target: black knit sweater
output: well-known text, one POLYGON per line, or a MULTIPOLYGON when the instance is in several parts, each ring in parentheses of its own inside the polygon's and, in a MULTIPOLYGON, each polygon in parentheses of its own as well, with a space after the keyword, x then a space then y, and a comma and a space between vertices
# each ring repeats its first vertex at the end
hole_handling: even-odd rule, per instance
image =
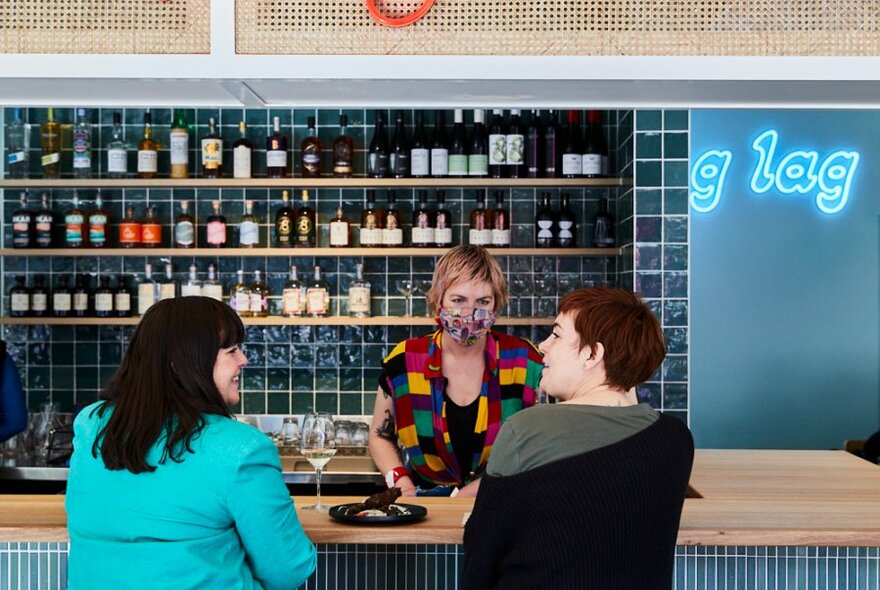
POLYGON ((649 427, 615 444, 544 465, 516 475, 504 477, 483 476, 474 508, 465 528, 462 590, 515 589, 663 590, 671 588, 677 532, 694 454, 693 440, 687 427, 678 419, 662 416, 649 427))

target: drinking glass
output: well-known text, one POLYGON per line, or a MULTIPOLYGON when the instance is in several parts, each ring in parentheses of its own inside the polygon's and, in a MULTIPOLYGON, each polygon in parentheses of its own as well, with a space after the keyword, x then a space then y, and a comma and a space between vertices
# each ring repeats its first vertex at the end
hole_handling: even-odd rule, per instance
POLYGON ((414 287, 414 283, 412 279, 399 279, 395 281, 395 285, 398 292, 405 297, 405 312, 404 317, 411 317, 411 300, 414 287))
POLYGON ((293 416, 286 416, 283 420, 279 435, 280 435, 282 446, 295 446, 300 444, 301 438, 301 433, 297 417, 293 416))
POLYGON ((328 512, 330 508, 321 504, 320 491, 322 469, 336 453, 336 441, 334 425, 331 414, 323 412, 306 414, 301 432, 301 451, 303 455, 315 469, 317 497, 316 505, 302 506, 301 510, 320 512, 328 512))
POLYGON ((523 317, 522 306, 522 300, 526 297, 531 297, 532 286, 532 282, 529 276, 525 274, 517 274, 511 278, 510 285, 510 291, 516 300, 516 317, 523 317))

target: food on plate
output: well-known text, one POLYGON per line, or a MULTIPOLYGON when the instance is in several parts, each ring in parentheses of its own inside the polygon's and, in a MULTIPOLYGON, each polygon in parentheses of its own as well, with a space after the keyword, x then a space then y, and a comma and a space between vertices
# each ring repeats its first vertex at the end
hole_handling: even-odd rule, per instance
POLYGON ((387 490, 369 496, 364 502, 350 505, 347 509, 347 514, 351 516, 367 517, 384 516, 402 516, 411 513, 406 508, 394 504, 395 500, 401 496, 401 491, 399 487, 394 487, 387 490))

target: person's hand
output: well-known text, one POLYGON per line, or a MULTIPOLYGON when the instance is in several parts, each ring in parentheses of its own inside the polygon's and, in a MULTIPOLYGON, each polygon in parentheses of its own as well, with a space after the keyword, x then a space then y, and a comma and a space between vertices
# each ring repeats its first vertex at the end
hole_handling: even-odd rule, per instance
POLYGON ((405 476, 400 477, 395 484, 396 487, 400 488, 402 496, 406 496, 411 497, 416 496, 416 488, 412 480, 409 476, 403 475, 405 476))
POLYGON ((480 480, 481 479, 477 479, 462 487, 459 491, 456 497, 476 497, 479 488, 480 480))

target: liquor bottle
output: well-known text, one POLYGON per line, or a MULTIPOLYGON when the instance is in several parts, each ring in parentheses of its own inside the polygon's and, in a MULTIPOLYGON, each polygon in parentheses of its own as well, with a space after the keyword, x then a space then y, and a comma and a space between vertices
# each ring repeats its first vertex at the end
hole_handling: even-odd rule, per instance
POLYGON ((159 300, 172 299, 178 296, 179 288, 173 274, 173 265, 170 263, 165 263, 165 275, 159 282, 159 300))
POLYGON ((581 148, 579 115, 578 111, 572 110, 568 110, 568 125, 565 131, 564 136, 563 145, 561 149, 562 169, 562 176, 568 178, 574 178, 582 175, 582 152, 581 148))
POLYGON ((556 218, 552 210, 550 202, 550 193, 544 192, 542 196, 541 204, 536 215, 535 225, 536 223, 536 247, 545 248, 553 247, 556 239, 556 218))
POLYGON ((79 207, 80 203, 77 193, 74 193, 71 202, 71 208, 66 211, 64 217, 65 231, 64 246, 72 248, 84 247, 87 229, 85 226, 85 216, 83 212, 79 207))
POLYGON ((329 245, 332 247, 347 247, 351 245, 351 238, 350 223, 348 219, 345 215, 341 205, 337 207, 336 216, 329 222, 329 245))
POLYGON ((180 212, 175 219, 173 237, 174 247, 179 248, 193 248, 195 245, 195 223, 194 219, 189 213, 189 200, 180 200, 180 212))
POLYGON ((249 309, 251 317, 267 317, 269 314, 269 306, 270 292, 268 288, 262 281, 262 274, 260 270, 254 270, 254 281, 250 287, 250 298, 249 309))
POLYGON ((76 111, 75 122, 72 134, 73 136, 73 176, 76 178, 90 178, 92 173, 91 169, 92 165, 92 133, 90 121, 88 121, 86 109, 77 107, 76 111))
POLYGON ((445 112, 441 110, 435 110, 435 123, 431 145, 430 154, 430 173, 432 177, 443 177, 448 176, 448 163, 449 153, 447 141, 445 133, 445 112))
POLYGON ((570 198, 568 193, 562 193, 561 196, 560 208, 557 217, 557 225, 556 246, 563 248, 571 248, 577 246, 577 218, 570 206, 570 198))
POLYGON ((144 124, 143 137, 138 145, 137 160, 137 167, 138 177, 147 179, 155 177, 158 170, 158 144, 154 141, 151 117, 152 116, 148 108, 143 117, 144 124))
POLYGON ((525 164, 526 176, 529 178, 538 178, 541 174, 544 168, 541 148, 543 147, 540 124, 540 111, 536 110, 531 110, 530 120, 525 133, 525 164))
POLYGON ((284 190, 281 197, 282 201, 281 207, 276 211, 274 227, 275 229, 275 242, 277 246, 284 247, 289 247, 293 245, 294 235, 293 212, 289 206, 289 192, 284 190))
POLYGON ((329 315, 329 289, 327 284, 321 277, 321 272, 320 267, 315 265, 313 278, 306 286, 306 313, 312 317, 323 317, 329 315))
POLYGON ((260 231, 258 220, 253 213, 254 200, 245 200, 245 212, 240 221, 238 228, 238 232, 239 238, 238 243, 240 247, 252 248, 257 246, 260 241, 260 231))
POLYGON ((88 228, 88 242, 92 247, 99 248, 106 247, 108 242, 107 235, 109 224, 109 212, 103 209, 103 201, 100 191, 95 198, 94 209, 88 213, 86 221, 88 228))
POLYGON ((208 275, 201 285, 201 295, 205 297, 209 297, 219 301, 223 301, 222 284, 217 280, 215 266, 212 262, 208 267, 208 275))
POLYGON ((349 285, 348 302, 349 316, 359 318, 371 317, 371 283, 363 278, 363 263, 356 263, 356 275, 349 285))
POLYGON ((422 111, 418 110, 414 114, 415 122, 415 129, 413 135, 413 139, 410 150, 410 175, 417 178, 430 176, 430 169, 431 155, 424 127, 422 111))
POLYGON ((465 134, 462 109, 454 109, 454 124, 452 138, 449 150, 448 165, 448 176, 461 177, 467 176, 468 172, 467 140, 465 134))
POLYGON ((484 191, 479 191, 477 198, 477 204, 475 208, 471 210, 470 216, 469 233, 469 244, 477 246, 490 246, 492 241, 491 222, 491 213, 486 209, 485 202, 486 200, 484 191))
POLYGON ((273 117, 273 133, 266 138, 266 154, 267 176, 270 178, 281 178, 288 176, 288 141, 286 136, 281 133, 280 124, 280 117, 273 117))
POLYGON ((209 121, 208 134, 201 141, 201 150, 202 176, 205 178, 220 178, 222 175, 223 159, 223 141, 216 128, 216 121, 214 117, 209 117, 209 121))
POLYGON ((194 296, 200 296, 202 293, 202 287, 200 282, 197 277, 197 268, 194 264, 189 266, 189 270, 187 279, 181 283, 180 292, 181 297, 194 296))
POLYGON ((321 140, 318 138, 316 128, 316 120, 314 116, 307 117, 308 135, 301 141, 301 172, 303 177, 320 177, 322 170, 322 156, 323 146, 321 140))
POLYGON ((492 119, 490 123, 488 141, 489 153, 488 157, 489 175, 493 178, 505 178, 507 159, 507 140, 502 118, 503 112, 501 109, 494 109, 492 119))
POLYGON ((42 275, 34 275, 34 285, 31 290, 30 305, 30 315, 34 317, 46 317, 49 313, 49 299, 50 295, 48 289, 45 285, 45 277, 42 275))
POLYGON ((384 211, 382 235, 383 234, 382 245, 386 247, 399 247, 403 245, 403 218, 401 213, 396 206, 396 194, 394 190, 388 190, 388 208, 384 211))
POLYGON ((119 228, 119 246, 125 248, 129 248, 140 247, 142 242, 142 225, 139 219, 134 216, 134 207, 126 207, 126 216, 120 221, 119 228))
POLYGON ((433 246, 435 242, 434 227, 434 216, 428 207, 428 196, 426 190, 419 190, 418 195, 418 204, 413 214, 411 237, 411 243, 413 247, 429 247, 433 246))
POLYGON ((436 247, 448 247, 452 245, 452 223, 451 212, 445 206, 445 191, 439 189, 436 194, 437 198, 437 207, 434 218, 434 239, 436 247))
POLYGON ((110 285, 110 276, 99 276, 99 285, 96 289, 94 295, 94 315, 97 317, 112 317, 114 309, 114 292, 110 285))
POLYGON ((559 146, 560 140, 560 130, 558 122, 558 113, 554 110, 550 110, 548 114, 548 122, 544 129, 543 146, 543 176, 547 178, 557 178, 561 171, 559 146))
POLYGON ((506 135, 507 160, 507 173, 510 178, 522 178, 526 176, 525 157, 525 138, 523 129, 520 120, 520 111, 517 109, 512 109, 510 113, 510 119, 506 135))
POLYGON ((90 315, 91 307, 91 295, 86 275, 78 273, 75 277, 75 282, 73 290, 72 303, 72 312, 75 317, 86 317, 90 315))
POLYGON ((308 190, 303 189, 301 194, 302 202, 300 208, 294 213, 294 233, 293 240, 296 247, 316 247, 316 213, 309 203, 309 195, 308 190))
POLYGON ((20 208, 12 213, 12 239, 14 248, 29 248, 33 246, 35 242, 34 236, 35 228, 35 213, 27 209, 27 192, 21 191, 19 198, 20 208))
POLYGON ((47 108, 47 120, 41 124, 40 130, 41 150, 41 160, 42 174, 43 178, 60 178, 61 174, 61 168, 60 164, 61 156, 61 128, 59 123, 54 119, 54 108, 47 108))
POLYGON ((383 242, 383 212, 375 206, 375 192, 371 189, 366 190, 366 205, 361 214, 361 220, 359 232, 359 244, 363 247, 374 247, 381 246, 383 242))
POLYGON ((25 285, 25 279, 24 275, 18 275, 14 277, 14 283, 9 292, 10 300, 10 310, 9 315, 12 317, 27 317, 30 313, 30 291, 25 285))
POLYGON ((405 127, 403 110, 396 110, 396 124, 391 143, 389 154, 389 171, 391 176, 395 178, 405 178, 410 176, 410 148, 405 127))
POLYGON ((128 160, 127 146, 124 140, 124 129, 121 123, 121 114, 118 112, 113 112, 113 125, 111 133, 111 140, 107 145, 107 175, 111 178, 125 178, 128 173, 128 160))
POLYGON ((10 178, 27 178, 29 169, 30 126, 23 121, 21 117, 22 108, 14 108, 13 120, 8 124, 7 131, 7 170, 10 178))
POLYGON ((55 288, 52 295, 52 302, 53 316, 58 317, 69 317, 72 313, 72 303, 73 293, 69 286, 69 277, 66 275, 61 275, 58 279, 58 283, 55 288))
POLYGON ((303 284, 298 278, 297 266, 290 266, 289 278, 284 287, 282 293, 282 315, 285 317, 299 317, 303 315, 305 311, 306 292, 303 284))
POLYGON ((170 178, 181 179, 189 178, 189 128, 187 123, 184 109, 175 109, 174 114, 174 122, 171 127, 169 136, 170 156, 170 178))
POLYGON ((368 154, 367 171, 367 176, 375 178, 383 178, 388 176, 388 146, 384 126, 384 112, 378 109, 375 113, 375 127, 368 154))
POLYGON ((46 248, 52 247, 54 241, 53 236, 55 221, 55 216, 49 205, 47 192, 41 193, 41 209, 35 214, 34 237, 34 242, 37 247, 46 248))
POLYGON ((156 217, 154 206, 149 206, 146 211, 146 217, 141 225, 141 238, 142 246, 146 248, 152 248, 161 247, 162 243, 162 226, 160 222, 156 217))
POLYGON ((608 148, 602 131, 601 112, 596 110, 590 110, 588 113, 588 123, 584 140, 582 168, 582 172, 585 177, 590 178, 607 176, 608 170, 608 148))
POLYGON ((150 307, 155 303, 159 301, 160 297, 159 285, 152 277, 152 265, 146 262, 145 266, 143 279, 138 285, 138 315, 143 316, 150 307))
POLYGON ((484 115, 482 109, 474 109, 474 122, 468 158, 468 176, 484 177, 488 175, 488 142, 485 125, 483 121, 484 115))
POLYGON ((491 245, 494 247, 509 247, 511 244, 510 216, 508 211, 504 205, 504 193, 500 190, 494 191, 495 207, 491 213, 491 245))
POLYGON ((614 235, 614 227, 613 220, 608 210, 608 202, 606 198, 600 198, 598 206, 598 210, 593 219, 593 246, 598 248, 613 247, 615 242, 614 235))
POLYGON ((221 202, 215 199, 212 203, 213 213, 208 216, 206 226, 206 238, 205 242, 208 247, 219 248, 225 247, 227 240, 227 222, 225 216, 222 215, 220 209, 221 202))
POLYGON ((354 170, 354 146, 353 139, 348 134, 347 126, 348 124, 348 116, 342 113, 339 118, 340 134, 333 142, 333 175, 336 177, 352 177, 354 170))
POLYGON ((244 271, 240 269, 236 271, 237 281, 230 293, 229 306, 241 317, 251 317, 250 306, 250 286, 244 280, 244 271))
POLYGON ((127 280, 124 274, 117 275, 117 286, 114 292, 114 308, 116 317, 131 317, 132 313, 131 308, 131 292, 128 287, 127 280))
POLYGON ((240 121, 239 126, 240 137, 232 144, 233 158, 233 178, 252 178, 252 165, 253 143, 246 137, 247 129, 245 121, 240 121))

